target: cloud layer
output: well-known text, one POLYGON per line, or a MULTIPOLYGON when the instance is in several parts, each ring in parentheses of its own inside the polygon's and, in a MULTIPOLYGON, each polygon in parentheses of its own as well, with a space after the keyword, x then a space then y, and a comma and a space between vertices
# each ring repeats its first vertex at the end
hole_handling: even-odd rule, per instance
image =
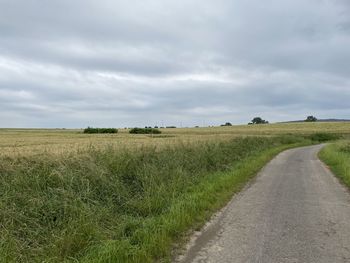
POLYGON ((272 121, 299 119, 311 114, 321 117, 350 118, 350 3, 344 0, 269 0, 263 3, 257 0, 189 0, 183 1, 161 0, 108 0, 94 1, 90 0, 12 1, 0 0, 0 127, 84 127, 88 125, 117 127, 155 125, 214 125, 229 121, 236 123, 246 123, 256 115, 272 121))

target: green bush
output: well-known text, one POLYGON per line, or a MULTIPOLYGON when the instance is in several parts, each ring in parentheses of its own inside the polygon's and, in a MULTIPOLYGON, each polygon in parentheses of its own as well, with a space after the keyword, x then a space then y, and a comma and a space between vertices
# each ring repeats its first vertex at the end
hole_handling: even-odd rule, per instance
POLYGON ((227 126, 231 126, 233 125, 229 122, 225 122, 227 123, 220 125, 222 127, 227 126))
POLYGON ((346 143, 343 144, 343 145, 339 147, 339 151, 341 152, 348 153, 349 155, 350 151, 350 142, 346 143))
POLYGON ((337 134, 327 133, 315 133, 309 136, 312 141, 320 142, 324 142, 328 141, 335 140, 339 139, 341 137, 337 134))
POLYGON ((97 128, 87 127, 89 128, 84 129, 84 133, 90 134, 107 133, 113 134, 114 133, 118 133, 118 129, 114 128, 97 128))
POLYGON ((303 121, 308 122, 316 122, 317 120, 317 118, 313 116, 307 116, 307 118, 303 121))
POLYGON ((130 134, 161 134, 161 131, 155 128, 134 128, 129 131, 130 134))
POLYGON ((247 124, 268 124, 269 122, 265 120, 264 120, 260 117, 256 117, 254 118, 253 119, 250 123, 247 124))

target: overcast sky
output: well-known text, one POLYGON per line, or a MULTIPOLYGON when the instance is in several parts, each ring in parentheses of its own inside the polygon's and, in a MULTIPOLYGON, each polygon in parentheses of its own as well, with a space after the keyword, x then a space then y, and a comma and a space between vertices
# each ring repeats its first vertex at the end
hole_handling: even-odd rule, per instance
POLYGON ((125 0, 0 0, 0 127, 84 127, 89 126, 126 127, 153 125, 174 125, 178 126, 215 125, 229 121, 233 123, 246 123, 258 115, 271 122, 287 120, 302 119, 311 114, 321 118, 350 118, 350 0, 125 0))

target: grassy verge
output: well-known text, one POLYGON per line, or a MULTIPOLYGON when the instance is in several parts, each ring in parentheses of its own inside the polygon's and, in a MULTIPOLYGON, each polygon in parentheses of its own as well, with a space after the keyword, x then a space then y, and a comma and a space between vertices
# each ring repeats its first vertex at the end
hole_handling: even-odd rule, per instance
POLYGON ((206 176, 200 184, 196 186, 188 193, 173 201, 172 205, 168 212, 157 218, 155 218, 143 223, 143 227, 133 236, 120 242, 112 242, 91 251, 91 254, 83 261, 90 262, 148 262, 161 261, 168 262, 170 259, 170 249, 173 242, 178 240, 185 231, 194 226, 200 227, 207 221, 212 214, 224 205, 231 199, 232 195, 242 189, 247 182, 270 160, 279 153, 284 150, 295 147, 306 145, 305 143, 291 144, 285 145, 263 151, 258 154, 246 159, 233 167, 230 171, 216 173, 206 176))
POLYGON ((310 143, 310 141, 294 136, 265 138, 251 137, 224 142, 199 143, 195 145, 183 145, 161 149, 147 147, 138 151, 107 149, 91 149, 87 152, 58 158, 47 155, 32 157, 5 157, 0 160, 0 257, 4 262, 149 262, 169 260, 171 245, 181 237, 191 227, 201 225, 216 210, 225 204, 235 192, 241 189, 247 181, 255 175, 271 158, 284 149, 310 143))
POLYGON ((350 188, 350 141, 346 141, 340 141, 336 143, 330 144, 323 148, 319 155, 320 159, 326 163, 331 169, 337 177, 339 177, 342 182, 350 188))

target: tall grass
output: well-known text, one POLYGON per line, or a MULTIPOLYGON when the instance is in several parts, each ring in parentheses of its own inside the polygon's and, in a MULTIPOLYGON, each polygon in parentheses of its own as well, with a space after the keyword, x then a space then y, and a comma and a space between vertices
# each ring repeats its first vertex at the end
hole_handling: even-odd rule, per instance
POLYGON ((203 222, 211 212, 219 207, 266 163, 277 152, 296 143, 302 144, 307 142, 295 136, 262 138, 254 137, 237 139, 225 142, 215 142, 160 148, 146 147, 136 151, 126 149, 122 151, 111 147, 104 149, 92 149, 80 154, 69 154, 60 158, 48 155, 20 157, 0 157, 0 259, 6 262, 152 262, 157 259, 169 258, 170 245, 193 225, 203 222))
POLYGON ((336 143, 328 145, 322 149, 319 155, 321 159, 329 166, 336 176, 340 178, 343 183, 349 187, 350 187, 350 141, 341 141, 336 143))
POLYGON ((339 134, 327 133, 321 132, 316 133, 312 134, 309 136, 312 141, 320 142, 324 142, 337 140, 341 137, 340 136, 339 134))

